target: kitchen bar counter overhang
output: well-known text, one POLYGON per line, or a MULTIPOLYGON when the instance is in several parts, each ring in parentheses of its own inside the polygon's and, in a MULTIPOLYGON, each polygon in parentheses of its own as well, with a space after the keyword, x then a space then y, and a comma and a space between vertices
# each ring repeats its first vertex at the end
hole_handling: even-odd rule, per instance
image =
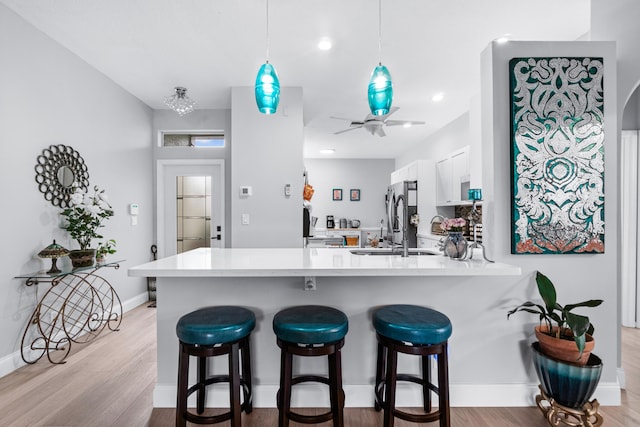
POLYGON ((378 256, 353 254, 349 249, 335 248, 247 248, 217 249, 202 248, 138 266, 129 269, 129 276, 156 277, 286 277, 323 276, 331 277, 354 276, 362 277, 375 276, 487 276, 521 275, 520 267, 502 263, 489 263, 480 259, 466 260, 453 260, 439 254, 429 255, 412 255, 403 258, 399 254, 378 256))
MULTIPOLYGON (((129 276, 156 277, 157 315, 157 381, 154 393, 154 407, 175 407, 178 347, 175 329, 178 319, 188 312, 210 305, 240 305, 256 312, 257 325, 251 336, 255 407, 275 407, 279 380, 280 354, 272 328, 273 316, 281 309, 296 305, 325 305, 341 309, 349 317, 349 329, 342 352, 343 380, 347 407, 373 407, 373 383, 375 372, 376 338, 371 323, 371 312, 377 306, 396 303, 420 304, 444 312, 453 322, 453 334, 449 342, 451 401, 453 406, 532 405, 536 387, 525 379, 519 384, 504 384, 513 381, 514 372, 525 370, 520 359, 499 349, 484 349, 486 324, 478 320, 477 311, 488 313, 491 322, 506 322, 505 313, 495 305, 495 298, 521 279, 521 267, 500 263, 488 263, 479 260, 455 261, 440 255, 415 255, 404 258, 398 255, 373 256, 352 254, 349 249, 327 248, 254 248, 208 249, 202 248, 128 269, 129 276), (318 281, 310 292, 305 282, 311 276, 318 281), (477 348, 479 339, 483 349, 477 348)), ((327 386, 313 384, 294 392, 293 406, 328 407, 327 386)), ((397 400, 399 406, 419 406, 421 397, 420 388, 402 384, 398 389, 397 400)), ((326 361, 321 358, 305 358, 294 362, 300 371, 326 373, 326 361)), ((225 389, 215 389, 207 395, 207 406, 219 406, 227 398, 225 389)), ((416 360, 399 359, 399 371, 421 372, 416 360)), ((214 365, 214 374, 223 373, 225 362, 214 365)), ((507 345, 509 351, 518 351, 517 345, 507 345)))

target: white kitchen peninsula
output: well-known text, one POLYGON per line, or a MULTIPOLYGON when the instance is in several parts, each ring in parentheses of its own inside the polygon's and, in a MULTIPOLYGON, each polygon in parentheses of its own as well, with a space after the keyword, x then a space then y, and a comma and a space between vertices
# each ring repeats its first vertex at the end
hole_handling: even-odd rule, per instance
MULTIPOLYGON (((467 351, 460 351, 465 342, 456 338, 465 336, 465 315, 457 302, 465 296, 465 288, 475 286, 474 277, 482 276, 516 276, 521 274, 520 267, 499 263, 487 263, 483 261, 455 261, 440 255, 415 255, 405 258, 395 255, 354 255, 347 249, 325 248, 260 248, 208 249, 202 248, 128 269, 130 276, 157 277, 158 376, 154 397, 154 407, 171 407, 175 405, 178 346, 175 327, 180 316, 207 305, 242 305, 256 312, 257 326, 252 335, 252 350, 254 385, 254 407, 275 407, 279 379, 280 355, 272 329, 273 315, 284 307, 309 304, 328 305, 344 311, 349 316, 349 330, 343 350, 343 378, 347 406, 355 407, 372 406, 376 348, 375 334, 370 324, 370 314, 373 307, 393 303, 413 303, 431 307, 445 313, 452 321, 453 333, 450 343, 450 374, 452 379, 466 382, 456 374, 457 367, 466 362, 462 358, 467 351)), ((328 403, 328 393, 319 386, 310 385, 305 392, 294 393, 293 406, 321 406, 328 403)), ((415 406, 420 398, 419 388, 398 389, 398 406, 415 406)), ((308 371, 326 373, 325 360, 311 358, 297 361, 308 371)), ((401 368, 418 371, 413 360, 401 360, 401 368)), ((213 399, 225 399, 226 393, 212 393, 213 399)), ((223 361, 215 366, 225 369, 223 361)))

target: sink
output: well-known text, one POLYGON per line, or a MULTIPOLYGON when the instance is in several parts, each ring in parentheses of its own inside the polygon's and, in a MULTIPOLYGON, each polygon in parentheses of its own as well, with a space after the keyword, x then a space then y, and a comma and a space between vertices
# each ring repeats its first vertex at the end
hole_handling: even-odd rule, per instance
MULTIPOLYGON (((364 249, 354 249, 349 251, 355 255, 394 255, 398 256, 402 255, 402 248, 368 248, 364 249)), ((409 256, 420 255, 439 255, 440 253, 437 249, 421 248, 409 248, 409 256)))

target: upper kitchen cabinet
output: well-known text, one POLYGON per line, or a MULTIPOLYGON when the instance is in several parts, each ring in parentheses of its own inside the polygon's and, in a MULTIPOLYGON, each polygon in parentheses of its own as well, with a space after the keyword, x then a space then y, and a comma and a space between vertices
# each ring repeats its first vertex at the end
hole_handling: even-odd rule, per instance
POLYGON ((444 158, 436 162, 436 202, 437 206, 447 206, 458 205, 468 201, 468 196, 467 192, 470 184, 470 161, 469 156, 470 150, 470 146, 466 146, 461 149, 453 152, 444 158))
POLYGON ((390 185, 397 183, 405 181, 418 181, 418 161, 415 161, 391 173, 390 185))

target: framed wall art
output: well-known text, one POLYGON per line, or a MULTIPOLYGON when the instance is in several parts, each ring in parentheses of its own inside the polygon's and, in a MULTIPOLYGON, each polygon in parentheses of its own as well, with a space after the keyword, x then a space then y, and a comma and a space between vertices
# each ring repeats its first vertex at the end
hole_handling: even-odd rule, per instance
POLYGON ((603 253, 605 237, 604 216, 604 116, 603 59, 583 57, 533 57, 529 58, 514 58, 509 61, 511 125, 511 184, 512 254, 546 254, 603 253))
POLYGON ((360 201, 360 189, 351 189, 350 192, 350 200, 353 201, 360 201))
POLYGON ((332 191, 332 197, 333 201, 341 201, 342 199, 342 189, 340 189, 334 188, 332 191))

